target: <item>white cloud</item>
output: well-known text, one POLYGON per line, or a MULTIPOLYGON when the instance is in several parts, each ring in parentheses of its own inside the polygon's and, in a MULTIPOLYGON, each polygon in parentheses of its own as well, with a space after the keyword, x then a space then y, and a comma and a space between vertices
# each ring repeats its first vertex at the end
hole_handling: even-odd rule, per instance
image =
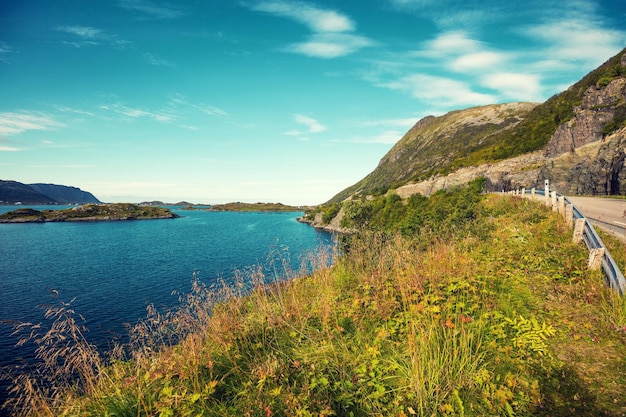
POLYGON ((96 28, 85 26, 71 25, 73 26, 58 26, 57 30, 78 36, 82 38, 91 39, 96 39, 102 37, 104 33, 102 30, 96 28))
POLYGON ((57 121, 50 115, 43 113, 19 112, 4 112, 0 114, 0 135, 4 135, 7 136, 20 134, 27 131, 34 130, 51 130, 55 128, 64 126, 65 125, 57 121))
POLYGON ((461 31, 453 31, 451 32, 447 32, 442 34, 433 40, 426 43, 427 48, 429 49, 432 55, 437 55, 453 53, 459 54, 479 50, 481 43, 468 37, 467 34, 461 31))
POLYGON ((380 85, 391 89, 403 91, 410 94, 416 98, 423 100, 434 106, 441 107, 452 107, 468 105, 482 105, 494 103, 497 99, 491 95, 472 91, 469 85, 461 81, 440 77, 422 74, 414 74, 380 85))
POLYGON ((21 151, 22 149, 11 146, 4 145, 0 145, 0 152, 14 152, 21 151))
POLYGON ((294 117, 295 121, 308 127, 308 133, 318 133, 326 130, 326 127, 313 118, 300 114, 296 114, 294 117))
POLYGON ((314 32, 341 32, 354 30, 354 24, 348 17, 332 10, 324 10, 308 4, 299 2, 273 1, 262 1, 251 8, 254 10, 292 19, 307 26, 314 32))
POLYGON ((252 10, 290 19, 302 24, 309 28, 313 33, 304 41, 293 44, 283 50, 312 57, 325 58, 335 58, 351 54, 362 48, 374 45, 373 41, 363 36, 352 33, 357 29, 350 18, 334 10, 322 9, 303 2, 291 2, 276 0, 262 1, 251 7, 252 10))
POLYGON ((334 58, 350 54, 364 47, 373 45, 372 41, 364 37, 351 34, 327 33, 313 34, 307 41, 291 45, 287 50, 309 56, 323 58, 334 58))
POLYGON ((626 40, 626 31, 607 29, 599 23, 594 22, 592 18, 584 19, 573 18, 556 21, 551 21, 528 27, 524 32, 532 38, 540 40, 548 44, 544 55, 560 61, 583 63, 587 65, 598 65, 621 50, 626 40))
POLYGON ((482 82, 485 86, 498 91, 508 99, 513 99, 517 101, 541 101, 541 88, 538 76, 534 75, 515 73, 494 73, 483 77, 482 82))
POLYGON ((466 54, 459 57, 450 64, 450 68, 455 71, 460 72, 479 70, 487 70, 502 63, 505 59, 503 54, 487 51, 478 52, 466 54))
POLYGON ((307 128, 303 131, 299 130, 292 130, 284 132, 285 135, 294 136, 298 136, 300 140, 311 140, 307 137, 302 136, 304 135, 314 133, 319 133, 325 131, 327 128, 314 118, 304 115, 300 114, 296 114, 293 116, 295 122, 307 128))

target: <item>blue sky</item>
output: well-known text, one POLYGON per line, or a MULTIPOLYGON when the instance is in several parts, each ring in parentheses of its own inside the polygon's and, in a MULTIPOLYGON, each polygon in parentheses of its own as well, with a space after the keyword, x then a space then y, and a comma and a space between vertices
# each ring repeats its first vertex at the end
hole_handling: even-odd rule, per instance
POLYGON ((367 175, 399 138, 421 117, 473 106, 516 101, 542 101, 563 90, 626 46, 626 4, 621 0, 529 0, 522 2, 483 0, 344 0, 308 1, 256 0, 122 0, 100 1, 68 0, 0 0, 0 178, 28 183, 43 182, 77 186, 108 202, 153 200, 216 203, 231 201, 318 204, 367 175))

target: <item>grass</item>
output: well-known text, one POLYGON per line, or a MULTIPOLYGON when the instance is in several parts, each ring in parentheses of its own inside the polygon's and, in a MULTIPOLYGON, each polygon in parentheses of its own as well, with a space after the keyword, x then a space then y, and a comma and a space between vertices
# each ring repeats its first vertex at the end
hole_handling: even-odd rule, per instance
POLYGON ((210 288, 195 280, 191 294, 182 295, 179 310, 153 314, 133 331, 133 344, 106 358, 96 353, 77 330, 81 328, 70 306, 60 306, 50 317, 60 324, 41 337, 32 326, 21 329, 39 346, 38 356, 43 360, 36 373, 16 378, 11 403, 17 416, 264 416, 475 416, 494 415, 517 416, 618 416, 626 414, 626 400, 621 389, 626 385, 626 334, 623 325, 625 303, 606 288, 599 272, 586 269, 587 249, 571 242, 571 232, 560 217, 534 201, 512 197, 490 196, 481 201, 471 228, 419 232, 421 243, 396 233, 366 232, 351 240, 349 250, 328 268, 326 254, 310 261, 320 267, 310 274, 292 274, 288 281, 276 283, 254 270, 233 285, 210 288))

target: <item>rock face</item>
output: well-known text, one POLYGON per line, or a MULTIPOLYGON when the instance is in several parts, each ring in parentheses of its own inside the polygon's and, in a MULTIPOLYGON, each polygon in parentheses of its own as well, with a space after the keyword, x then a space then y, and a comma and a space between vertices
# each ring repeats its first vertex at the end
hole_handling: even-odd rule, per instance
POLYGON ((626 94, 626 79, 621 78, 611 82, 606 88, 591 87, 586 93, 582 104, 574 109, 575 115, 573 119, 559 126, 556 132, 546 146, 544 154, 548 157, 554 157, 574 150, 588 143, 602 140, 604 136, 602 132, 603 127, 614 118, 616 113, 626 94))
POLYGON ((541 151, 523 155, 497 163, 480 165, 475 167, 462 168, 446 176, 436 176, 424 181, 404 185, 395 190, 400 197, 406 198, 417 193, 428 196, 440 190, 456 186, 463 186, 475 179, 482 177, 487 178, 487 191, 499 191, 525 187, 531 188, 539 185, 539 175, 545 159, 541 151))
POLYGON ((540 171, 540 177, 549 179, 556 190, 563 194, 610 195, 626 195, 626 171, 624 167, 624 161, 626 146, 626 128, 624 128, 609 137, 587 144, 547 161, 540 171))

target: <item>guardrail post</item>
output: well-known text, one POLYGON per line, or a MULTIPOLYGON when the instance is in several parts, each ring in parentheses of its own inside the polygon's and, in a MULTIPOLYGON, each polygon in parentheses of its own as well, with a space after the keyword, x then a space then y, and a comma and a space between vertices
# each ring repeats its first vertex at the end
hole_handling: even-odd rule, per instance
POLYGON ((565 219, 566 223, 570 228, 573 227, 574 223, 573 216, 573 205, 571 204, 566 204, 565 207, 565 219))
POLYGON ((600 268, 602 264, 602 260, 603 260, 606 249, 604 248, 594 248, 590 250, 590 251, 588 263, 588 268, 594 270, 596 270, 600 268))
POLYGON ((558 210, 557 199, 557 195, 556 191, 552 191, 550 192, 551 200, 551 206, 553 211, 557 212, 558 210))
POLYGON ((536 189, 533 187, 531 190, 531 196, 534 198, 536 194, 536 189))
POLYGON ((582 241, 583 237, 583 233, 586 221, 585 217, 580 219, 576 219, 574 230, 573 238, 573 242, 575 243, 579 243, 582 241))
POLYGON ((563 196, 559 196, 558 199, 558 212, 565 216, 565 197, 563 196))

